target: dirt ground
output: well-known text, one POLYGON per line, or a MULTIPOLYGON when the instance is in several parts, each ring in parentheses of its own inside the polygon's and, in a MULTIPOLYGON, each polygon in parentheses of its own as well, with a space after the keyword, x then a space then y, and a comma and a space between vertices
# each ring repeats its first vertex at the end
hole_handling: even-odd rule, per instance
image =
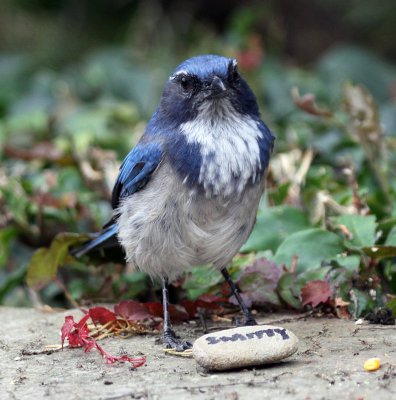
MULTIPOLYGON (((54 399, 58 400, 91 399, 115 400, 134 399, 220 399, 224 400, 257 399, 334 399, 375 400, 396 398, 396 326, 357 325, 353 322, 336 319, 304 319, 297 315, 274 315, 258 318, 260 323, 277 324, 292 330, 300 339, 298 352, 286 361, 271 366, 218 373, 209 373, 196 366, 195 360, 165 355, 153 336, 143 336, 126 339, 110 338, 100 342, 106 349, 114 354, 126 353, 137 356, 144 354, 147 358, 147 364, 133 371, 128 364, 105 365, 97 351, 85 353, 80 349, 67 349, 49 354, 41 353, 43 346, 60 343, 60 328, 66 315, 73 315, 80 319, 82 314, 79 310, 55 313, 45 313, 29 309, 0 308, 0 399, 54 399), (363 368, 364 361, 371 357, 381 357, 383 367, 375 372, 366 372, 363 368)), ((192 323, 176 326, 178 333, 192 340, 203 334, 198 324, 192 323)))

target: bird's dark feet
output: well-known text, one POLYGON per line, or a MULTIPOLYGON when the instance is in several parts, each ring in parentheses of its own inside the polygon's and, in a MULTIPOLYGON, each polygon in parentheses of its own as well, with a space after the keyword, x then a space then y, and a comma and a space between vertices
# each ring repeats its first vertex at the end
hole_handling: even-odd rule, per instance
POLYGON ((244 321, 244 326, 253 326, 258 325, 257 321, 252 317, 249 318, 244 321))
POLYGON ((238 318, 236 318, 235 323, 235 324, 237 327, 248 326, 254 326, 258 325, 257 321, 252 317, 251 316, 246 318, 245 317, 242 321, 238 318))
POLYGON ((190 342, 181 340, 176 334, 173 330, 166 330, 168 331, 164 331, 163 338, 164 349, 170 349, 174 350, 178 352, 183 352, 192 348, 192 344, 190 342))

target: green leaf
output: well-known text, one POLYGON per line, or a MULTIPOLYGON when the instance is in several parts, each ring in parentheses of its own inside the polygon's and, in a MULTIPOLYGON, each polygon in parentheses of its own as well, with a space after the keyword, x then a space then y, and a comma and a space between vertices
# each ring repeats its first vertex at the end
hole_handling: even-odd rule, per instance
POLYGON ((321 267, 322 262, 335 257, 343 251, 343 247, 342 240, 334 233, 317 228, 297 232, 288 237, 279 247, 273 259, 277 264, 284 265, 290 268, 294 256, 297 256, 297 261, 296 272, 301 272, 321 267))
POLYGON ((396 257, 396 246, 375 246, 371 247, 364 247, 362 250, 369 256, 374 259, 378 261, 383 259, 392 257, 396 257))
POLYGON ((147 293, 148 287, 150 286, 149 279, 148 275, 141 271, 136 271, 126 274, 122 274, 120 278, 117 286, 119 286, 122 281, 124 289, 122 293, 122 298, 135 298, 142 294, 147 293), (126 288, 128 290, 125 292, 126 288))
POLYGON ((59 267, 66 261, 69 256, 69 250, 70 246, 80 244, 87 240, 87 236, 73 233, 59 233, 52 242, 49 248, 39 248, 33 255, 28 266, 26 281, 29 287, 39 288, 47 284, 55 278, 59 267))
POLYGON ((298 275, 297 280, 298 284, 302 287, 306 285, 309 281, 325 280, 331 269, 330 265, 325 267, 323 267, 316 269, 312 270, 308 270, 298 275))
POLYGON ((196 299, 203 294, 208 293, 209 289, 217 284, 223 280, 222 275, 213 270, 213 268, 206 265, 204 266, 198 266, 191 268, 189 275, 187 276, 183 286, 187 291, 188 298, 192 300, 196 299))
POLYGON ((0 232, 0 268, 4 267, 6 264, 8 260, 9 256, 9 252, 12 241, 16 236, 17 234, 17 230, 13 227, 6 227, 8 228, 1 229, 0 232))
POLYGON ((383 101, 388 98, 388 89, 395 71, 376 55, 363 48, 347 45, 339 45, 333 47, 322 55, 318 65, 318 71, 331 97, 334 98, 340 94, 340 82, 350 81, 357 82, 368 88, 379 101, 383 101))
POLYGON ((290 273, 285 273, 280 279, 278 283, 278 292, 280 296, 287 304, 296 309, 301 309, 302 305, 300 297, 301 287, 297 282, 297 278, 296 274, 290 273))
POLYGON ((4 306, 4 300, 12 291, 14 289, 19 286, 22 286, 26 272, 26 265, 21 265, 20 267, 5 276, 6 277, 2 276, 0 280, 0 303, 4 306))
POLYGON ((388 246, 396 246, 396 226, 394 226, 389 233, 386 240, 385 245, 388 246))
POLYGON ((300 209, 289 206, 279 206, 273 207, 265 208, 257 218, 256 224, 248 240, 241 250, 243 252, 259 251, 269 249, 275 252, 279 245, 290 235, 295 232, 308 228, 309 224, 305 213, 300 209))
POLYGON ((357 289, 353 289, 353 293, 355 301, 352 301, 348 308, 352 315, 356 315, 356 317, 360 317, 364 313, 370 311, 373 307, 373 301, 368 294, 364 292, 357 289))
POLYGON ((358 272, 359 270, 360 263, 361 259, 361 257, 357 255, 350 255, 340 254, 334 259, 337 263, 337 264, 349 271, 352 272, 358 272))
POLYGON ((384 307, 387 308, 391 310, 394 317, 396 317, 396 298, 395 298, 393 299, 392 299, 385 304, 384 307))
POLYGON ((342 215, 337 217, 333 217, 331 220, 337 225, 343 225, 347 228, 351 235, 351 239, 347 238, 353 246, 360 247, 370 246, 374 245, 375 241, 377 225, 376 221, 376 217, 373 215, 342 215))

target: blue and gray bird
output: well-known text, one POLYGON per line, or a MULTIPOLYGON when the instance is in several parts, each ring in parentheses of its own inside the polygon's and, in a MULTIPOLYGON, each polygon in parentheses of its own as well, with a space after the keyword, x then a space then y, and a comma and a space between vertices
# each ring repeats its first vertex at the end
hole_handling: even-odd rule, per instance
POLYGON ((256 99, 248 85, 238 72, 236 60, 216 55, 203 55, 188 59, 179 65, 166 82, 160 102, 139 142, 126 157, 121 166, 112 194, 113 218, 96 238, 74 251, 75 257, 80 257, 88 252, 119 243, 125 252, 126 261, 134 265, 154 278, 162 280, 164 320, 163 340, 166 347, 182 351, 192 345, 177 337, 172 327, 168 311, 168 281, 176 278, 193 266, 209 263, 222 273, 241 307, 246 325, 257 324, 229 276, 226 268, 250 234, 254 225, 259 202, 265 186, 265 174, 275 138, 261 119, 256 99))

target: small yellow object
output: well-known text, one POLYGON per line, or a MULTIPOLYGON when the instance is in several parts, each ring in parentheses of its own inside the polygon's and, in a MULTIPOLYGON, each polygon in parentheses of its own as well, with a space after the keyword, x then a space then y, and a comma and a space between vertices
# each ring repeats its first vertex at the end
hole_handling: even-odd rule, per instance
POLYGON ((188 358, 192 358, 193 354, 192 353, 192 349, 187 349, 183 351, 179 351, 172 349, 166 349, 166 348, 162 350, 167 354, 175 356, 183 357, 188 358))
POLYGON ((364 363, 364 369, 367 371, 375 371, 379 369, 381 365, 381 361, 380 358, 369 358, 371 359, 367 359, 364 363))

